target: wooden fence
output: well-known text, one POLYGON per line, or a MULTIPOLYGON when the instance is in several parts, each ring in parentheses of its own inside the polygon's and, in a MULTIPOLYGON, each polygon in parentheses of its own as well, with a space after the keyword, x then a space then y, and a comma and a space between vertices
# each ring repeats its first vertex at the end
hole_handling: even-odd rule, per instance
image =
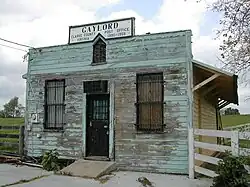
POLYGON ((228 131, 238 131, 242 132, 246 131, 250 131, 250 123, 245 123, 247 124, 243 124, 235 126, 228 127, 224 127, 223 130, 228 131))
MULTIPOLYGON (((192 129, 195 135, 207 136, 212 137, 218 137, 231 139, 231 146, 207 143, 198 141, 194 141, 194 151, 196 149, 195 148, 199 148, 211 150, 219 152, 231 151, 233 155, 238 156, 240 155, 245 156, 250 155, 250 149, 240 147, 240 140, 250 140, 250 132, 229 131, 212 130, 202 129, 192 129)), ((216 165, 218 165, 218 162, 222 159, 214 157, 197 153, 194 153, 194 159, 197 160, 208 163, 216 165)), ((194 171, 201 174, 211 177, 214 177, 218 175, 214 171, 198 166, 194 165, 194 171)))
POLYGON ((0 127, 0 154, 4 152, 16 153, 22 156, 24 152, 24 125, 5 125, 1 124, 0 127))

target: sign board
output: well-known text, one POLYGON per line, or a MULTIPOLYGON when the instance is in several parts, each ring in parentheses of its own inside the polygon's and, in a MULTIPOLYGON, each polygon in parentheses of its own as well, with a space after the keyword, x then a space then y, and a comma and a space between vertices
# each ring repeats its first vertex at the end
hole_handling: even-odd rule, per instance
POLYGON ((70 26, 69 29, 69 44, 79 43, 84 42, 86 42, 94 40, 97 35, 100 34, 106 39, 117 38, 125 37, 129 37, 134 35, 134 22, 135 18, 127 18, 125 19, 115 20, 103 22, 94 23, 90 24, 75 26, 70 26))

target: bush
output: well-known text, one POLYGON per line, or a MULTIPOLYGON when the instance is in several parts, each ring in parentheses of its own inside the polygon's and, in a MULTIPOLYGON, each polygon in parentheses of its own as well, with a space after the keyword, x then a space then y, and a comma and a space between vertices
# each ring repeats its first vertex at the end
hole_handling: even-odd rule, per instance
POLYGON ((56 150, 57 149, 53 149, 53 150, 48 151, 44 153, 42 160, 42 164, 43 168, 44 169, 48 171, 58 171, 60 169, 59 160, 58 158, 59 154, 56 150))
POLYGON ((248 160, 247 161, 246 157, 240 157, 232 156, 228 151, 222 161, 219 161, 216 172, 218 175, 218 176, 213 178, 213 183, 212 187, 248 187, 247 180, 248 173, 244 166, 248 160))

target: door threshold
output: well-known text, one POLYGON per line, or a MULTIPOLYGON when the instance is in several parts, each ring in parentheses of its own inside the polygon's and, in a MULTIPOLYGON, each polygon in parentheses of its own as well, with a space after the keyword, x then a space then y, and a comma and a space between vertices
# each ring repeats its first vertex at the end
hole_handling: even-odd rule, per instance
POLYGON ((90 156, 83 158, 86 160, 100 161, 110 161, 110 158, 103 156, 90 156))

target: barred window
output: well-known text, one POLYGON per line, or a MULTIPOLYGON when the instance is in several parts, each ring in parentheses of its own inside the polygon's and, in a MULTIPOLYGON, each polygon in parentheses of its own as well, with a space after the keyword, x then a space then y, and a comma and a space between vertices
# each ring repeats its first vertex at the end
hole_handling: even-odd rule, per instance
POLYGON ((65 81, 64 79, 62 80, 47 80, 45 83, 45 107, 44 105, 45 111, 45 117, 44 128, 47 129, 63 129, 63 126, 65 123, 65 81))
POLYGON ((93 64, 106 62, 106 44, 100 37, 97 42, 94 44, 93 49, 93 64))
POLYGON ((164 93, 163 77, 163 73, 154 73, 150 74, 141 74, 137 75, 136 87, 137 91, 137 101, 136 105, 137 113, 136 126, 137 124, 137 130, 144 131, 162 131, 163 129, 163 107, 164 99, 163 97, 164 93))

